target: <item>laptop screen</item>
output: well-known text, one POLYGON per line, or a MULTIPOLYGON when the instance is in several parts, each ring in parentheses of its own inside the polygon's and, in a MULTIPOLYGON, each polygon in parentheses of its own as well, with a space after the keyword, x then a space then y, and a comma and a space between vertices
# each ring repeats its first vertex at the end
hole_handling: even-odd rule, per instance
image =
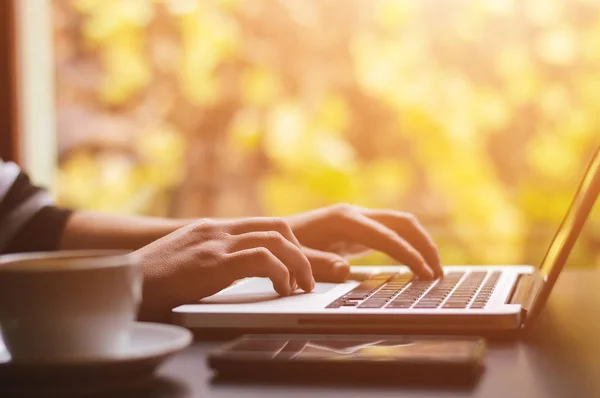
POLYGON ((534 301, 527 319, 527 323, 531 322, 543 307, 579 235, 592 209, 597 197, 600 193, 600 148, 598 148, 595 153, 590 163, 587 171, 582 181, 567 213, 552 242, 540 267, 540 271, 545 280, 544 284, 537 299, 534 301))
POLYGON ((560 271, 570 252, 573 247, 578 236, 585 223, 597 197, 600 192, 600 153, 597 149, 592 160, 567 213, 546 254, 539 271, 546 277, 550 278, 560 271))

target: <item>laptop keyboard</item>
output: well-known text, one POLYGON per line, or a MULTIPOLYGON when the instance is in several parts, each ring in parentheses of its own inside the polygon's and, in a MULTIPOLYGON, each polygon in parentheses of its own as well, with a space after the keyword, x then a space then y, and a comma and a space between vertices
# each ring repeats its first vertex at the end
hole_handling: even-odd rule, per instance
POLYGON ((380 273, 362 282, 352 290, 329 304, 326 308, 355 307, 359 309, 457 309, 471 308, 476 309, 484 308, 493 292, 499 280, 501 272, 474 271, 468 272, 457 271, 447 273, 444 278, 434 281, 428 281, 420 280, 409 273, 380 273))

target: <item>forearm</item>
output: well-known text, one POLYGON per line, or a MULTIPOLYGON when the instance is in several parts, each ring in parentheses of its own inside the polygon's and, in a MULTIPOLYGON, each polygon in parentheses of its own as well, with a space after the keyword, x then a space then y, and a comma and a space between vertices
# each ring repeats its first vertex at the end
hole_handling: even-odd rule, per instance
MULTIPOLYGON (((60 250, 97 249, 137 250, 193 221, 192 219, 173 219, 153 217, 116 215, 89 211, 78 211, 71 215, 65 226, 60 243, 60 250)), ((221 219, 225 221, 234 221, 231 219, 221 219)))
POLYGON ((67 222, 60 243, 60 250, 99 249, 136 250, 180 228, 190 222, 190 220, 157 218, 151 217, 114 215, 89 211, 76 211, 67 222))

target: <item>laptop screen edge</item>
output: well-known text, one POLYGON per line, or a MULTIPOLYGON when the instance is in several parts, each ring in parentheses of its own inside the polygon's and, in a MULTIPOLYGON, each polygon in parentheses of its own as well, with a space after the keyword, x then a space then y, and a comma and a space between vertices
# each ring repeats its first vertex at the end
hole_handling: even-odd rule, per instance
POLYGON ((577 241, 581 231, 584 227, 600 192, 600 147, 597 147, 567 213, 555 235, 544 258, 538 269, 543 274, 544 283, 537 296, 533 301, 525 322, 525 327, 535 319, 545 304, 577 241))

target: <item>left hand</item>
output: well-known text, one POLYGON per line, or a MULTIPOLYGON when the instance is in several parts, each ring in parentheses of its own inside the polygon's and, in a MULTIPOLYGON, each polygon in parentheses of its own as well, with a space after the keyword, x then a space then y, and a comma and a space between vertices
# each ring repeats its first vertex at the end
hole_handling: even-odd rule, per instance
POLYGON ((390 210, 374 210, 346 204, 340 204, 291 216, 286 219, 303 248, 303 252, 311 262, 313 274, 317 280, 339 282, 347 279, 350 271, 346 258, 362 255, 371 250, 380 251, 411 268, 415 274, 424 279, 430 279, 443 276, 443 272, 437 247, 425 230, 412 214, 390 210))

